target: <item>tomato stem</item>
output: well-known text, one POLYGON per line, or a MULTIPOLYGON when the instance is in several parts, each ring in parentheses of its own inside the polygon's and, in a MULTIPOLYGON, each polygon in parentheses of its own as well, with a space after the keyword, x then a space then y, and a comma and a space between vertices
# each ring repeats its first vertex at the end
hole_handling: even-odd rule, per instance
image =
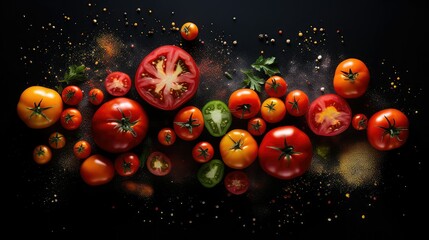
POLYGON ((274 146, 267 146, 267 148, 268 148, 279 151, 280 153, 278 159, 279 161, 285 159, 286 157, 287 162, 287 166, 289 167, 291 159, 291 156, 295 154, 296 155, 301 154, 303 153, 294 151, 294 146, 290 145, 287 144, 287 141, 285 137, 284 141, 284 145, 283 148, 278 147, 274 146))
POLYGON ((207 159, 208 158, 210 154, 208 153, 209 149, 208 148, 204 148, 200 147, 198 149, 198 157, 203 157, 206 161, 207 159))
POLYGON ((242 148, 243 142, 241 138, 237 141, 235 141, 229 134, 228 136, 233 143, 232 148, 231 146, 230 150, 241 150, 242 148))
POLYGON ((295 95, 292 103, 291 101, 287 102, 292 105, 292 109, 295 109, 299 114, 299 108, 298 99, 297 101, 295 95))
POLYGON ((121 119, 117 119, 111 120, 117 123, 118 124, 113 127, 118 129, 118 132, 124 133, 125 132, 130 132, 133 137, 137 137, 137 134, 133 128, 134 125, 138 123, 138 120, 132 122, 130 121, 130 117, 127 117, 120 108, 117 108, 120 112, 122 116, 122 118, 121 119))
POLYGON ((403 140, 399 138, 400 133, 409 129, 401 127, 396 127, 396 122, 394 118, 393 119, 393 125, 388 118, 384 115, 384 117, 386 120, 388 124, 388 127, 377 126, 385 131, 383 132, 382 136, 382 140, 386 134, 390 136, 390 138, 395 138, 399 141, 401 141, 403 140))
POLYGON ((344 71, 340 71, 344 74, 343 75, 346 79, 347 80, 351 81, 352 82, 358 77, 359 73, 352 73, 354 72, 350 69, 349 68, 349 72, 344 71))
POLYGON ((43 97, 37 105, 35 101, 34 104, 34 108, 26 108, 31 111, 32 111, 31 115, 29 116, 30 120, 32 116, 35 115, 39 115, 43 117, 44 118, 49 121, 50 119, 42 112, 49 109, 53 107, 49 106, 51 107, 45 107, 43 108, 40 106, 42 102, 43 99, 43 97))
POLYGON ((185 122, 173 122, 178 125, 182 128, 187 128, 190 134, 192 134, 192 131, 194 127, 197 127, 201 125, 198 123, 193 123, 197 121, 197 119, 193 119, 193 117, 192 119, 193 113, 191 113, 189 119, 185 122))
POLYGON ((238 105, 236 109, 236 111, 241 111, 241 119, 243 119, 244 115, 245 111, 246 112, 250 113, 251 111, 251 104, 241 104, 243 105, 238 105))

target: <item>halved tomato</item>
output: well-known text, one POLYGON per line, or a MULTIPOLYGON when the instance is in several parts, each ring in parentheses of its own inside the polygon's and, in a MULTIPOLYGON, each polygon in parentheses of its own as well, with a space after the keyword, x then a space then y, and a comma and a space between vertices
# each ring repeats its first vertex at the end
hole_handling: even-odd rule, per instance
POLYGON ((225 176, 224 182, 226 189, 231 193, 235 195, 239 195, 244 193, 248 190, 250 183, 249 185, 249 180, 246 173, 242 171, 238 170, 230 172, 225 176))
POLYGON ((147 167, 149 171, 153 174, 157 176, 164 176, 170 173, 172 165, 171 166, 172 163, 169 157, 163 153, 158 151, 155 151, 150 154, 147 159, 146 164, 147 167))
POLYGON ((199 70, 193 58, 184 50, 176 46, 168 45, 164 45, 154 50, 145 57, 141 62, 136 72, 135 79, 135 86, 137 91, 142 98, 154 107, 164 110, 174 110, 181 106, 195 95, 199 85, 200 79, 199 70))
POLYGON ((113 96, 123 96, 125 95, 130 91, 132 82, 128 74, 127 74, 123 72, 116 71, 111 73, 106 77, 105 82, 105 87, 108 93, 112 95, 113 96))

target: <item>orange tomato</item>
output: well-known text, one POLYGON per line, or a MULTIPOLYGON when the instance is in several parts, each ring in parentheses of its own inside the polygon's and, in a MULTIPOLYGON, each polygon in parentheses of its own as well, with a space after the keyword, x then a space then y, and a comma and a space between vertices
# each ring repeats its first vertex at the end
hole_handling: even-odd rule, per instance
POLYGON ((80 171, 81 176, 85 183, 92 186, 96 186, 105 184, 109 182, 113 179, 115 172, 114 166, 110 159, 100 154, 96 154, 89 157, 81 164, 80 171))
POLYGON ((58 132, 53 132, 49 137, 48 142, 49 140, 49 145, 54 149, 60 149, 64 147, 66 143, 66 139, 64 135, 58 132))
POLYGON ((183 38, 190 41, 195 39, 198 35, 199 30, 198 29, 197 25, 191 22, 185 22, 187 23, 183 24, 180 30, 180 33, 183 38))
POLYGON ((258 154, 258 145, 256 141, 253 137, 248 131, 240 129, 235 129, 230 131, 221 139, 219 147, 222 159, 227 166, 234 169, 243 169, 251 165, 255 160, 258 154))
POLYGON ((356 98, 362 96, 366 92, 369 82, 370 78, 370 74, 368 69, 364 62, 358 59, 354 58, 350 58, 340 62, 336 69, 333 82, 334 88, 337 94, 345 98, 356 98))
POLYGON ((91 154, 92 148, 89 142, 88 142, 84 140, 80 140, 74 144, 73 151, 74 156, 75 156, 80 159, 84 159, 88 157, 91 154))
POLYGON ((35 147, 33 151, 33 158, 36 163, 41 164, 45 164, 51 160, 52 158, 52 152, 50 148, 46 145, 39 145, 35 147))
POLYGON ((265 100, 262 104, 261 109, 261 115, 263 119, 267 122, 271 123, 275 123, 279 122, 285 117, 286 113, 286 108, 285 104, 282 100, 278 98, 270 97, 265 100))

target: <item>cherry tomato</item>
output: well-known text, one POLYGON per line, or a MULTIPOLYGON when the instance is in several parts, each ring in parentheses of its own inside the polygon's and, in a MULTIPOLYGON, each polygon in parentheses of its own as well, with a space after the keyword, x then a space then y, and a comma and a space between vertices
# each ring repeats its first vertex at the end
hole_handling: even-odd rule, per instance
POLYGON ((276 123, 282 121, 286 114, 286 107, 284 103, 281 99, 272 97, 265 99, 262 104, 261 109, 261 115, 263 119, 267 122, 272 123, 276 123))
POLYGON ((61 96, 65 104, 73 106, 77 105, 82 101, 83 97, 83 93, 80 87, 73 85, 68 85, 70 86, 66 86, 62 91, 61 96))
POLYGON ((237 170, 235 171, 229 172, 225 177, 224 182, 226 189, 231 193, 235 195, 240 195, 248 191, 249 185, 249 180, 247 176, 247 174, 242 171, 237 170))
POLYGON ((198 35, 199 31, 197 25, 191 22, 187 22, 183 24, 180 30, 180 33, 183 39, 190 41, 195 39, 198 35))
POLYGON ((201 134, 204 129, 204 119, 201 111, 197 107, 193 106, 188 106, 183 108, 175 115, 174 122, 174 130, 177 136, 182 139, 186 141, 191 141, 197 139, 201 134))
POLYGON ((264 87, 266 93, 271 97, 281 97, 285 95, 287 91, 287 87, 288 87, 286 82, 283 77, 277 76, 270 76, 266 81, 264 87))
POLYGON ((130 91, 132 84, 131 80, 128 74, 124 73, 125 72, 116 71, 116 72, 109 73, 105 80, 104 85, 105 83, 105 88, 109 94, 116 97, 125 95, 130 91))
POLYGON ((91 186, 96 186, 105 184, 109 182, 114 178, 115 172, 113 164, 110 159, 104 156, 99 154, 94 154, 96 155, 92 155, 83 161, 80 168, 80 174, 85 183, 91 186))
POLYGON ((254 136, 260 136, 264 134, 266 130, 267 126, 267 125, 264 119, 260 118, 253 118, 248 121, 247 130, 254 136))
POLYGON ((104 98, 104 94, 102 90, 98 88, 94 88, 89 91, 89 102, 94 105, 99 105, 103 102, 104 98))
POLYGON ((56 91, 52 89, 44 87, 38 86, 31 86, 24 90, 21 95, 19 101, 17 105, 17 111, 20 118, 29 128, 38 129, 46 128, 56 123, 60 118, 61 113, 63 109, 63 102, 60 94, 56 91))
POLYGON ((52 152, 50 148, 46 145, 39 145, 35 147, 33 151, 33 159, 36 163, 41 164, 45 164, 49 162, 52 158, 52 152))
POLYGON ((228 103, 228 107, 233 116, 242 119, 248 119, 256 116, 259 112, 261 107, 261 103, 260 99, 258 95, 254 90, 246 88, 243 88, 236 90, 230 95, 228 103))
POLYGON ((207 188, 211 188, 215 186, 219 183, 220 183, 223 178, 224 174, 224 168, 225 170, 224 164, 221 160, 217 159, 213 159, 201 165, 197 172, 197 177, 199 181, 203 186, 207 188))
POLYGON ((84 140, 80 140, 75 143, 73 147, 73 155, 79 159, 85 159, 91 155, 92 149, 90 143, 84 140))
POLYGON ((235 129, 230 131, 221 139, 219 147, 222 159, 227 166, 234 169, 243 169, 251 165, 255 160, 258 154, 258 144, 256 141, 248 131, 240 129, 235 129))
POLYGON ((311 104, 308 111, 307 116, 307 122, 310 128, 315 134, 323 136, 332 136, 337 135, 345 131, 349 126, 351 122, 351 110, 348 103, 341 97, 335 94, 326 94, 328 95, 323 95, 315 99, 311 104))
POLYGON ((164 176, 170 173, 172 167, 172 163, 170 159, 165 154, 161 152, 155 151, 150 154, 146 162, 146 165, 149 171, 153 174, 157 176, 164 176))
POLYGON ((125 152, 116 157, 115 161, 114 162, 114 166, 117 173, 121 176, 131 176, 135 174, 138 170, 140 166, 140 162, 139 158, 135 153, 129 152, 125 152))
POLYGON ((164 110, 174 110, 181 106, 195 95, 199 85, 200 79, 199 70, 193 58, 184 50, 176 46, 168 45, 164 45, 154 50, 145 57, 140 64, 136 72, 135 79, 135 87, 140 96, 148 103, 157 108, 164 110))
POLYGON ((280 179, 291 179, 300 176, 306 172, 310 167, 313 154, 312 145, 308 136, 304 132, 293 126, 282 126, 273 129, 266 133, 260 144, 258 156, 260 164, 263 170, 270 175, 280 179))
POLYGON ((78 128, 79 128, 82 122, 82 116, 79 110, 75 108, 68 108, 64 110, 63 111, 61 115, 60 122, 63 128, 64 128, 68 130, 74 130, 78 128))
POLYGON ((365 130, 367 128, 368 120, 366 116, 366 115, 360 113, 353 116, 352 121, 352 126, 357 130, 365 130))
POLYGON ((57 132, 53 132, 49 137, 48 140, 50 147, 54 149, 60 149, 64 147, 66 143, 66 139, 64 135, 61 133, 57 132))
POLYGON ((405 144, 408 138, 409 134, 409 122, 408 118, 404 113, 397 109, 392 108, 388 108, 377 112, 372 115, 368 122, 367 131, 367 137, 369 142, 374 148, 378 150, 385 151, 395 149, 400 147, 405 144))
POLYGON ((193 148, 192 151, 192 155, 194 160, 200 163, 204 163, 207 162, 213 158, 214 154, 214 149, 212 145, 208 142, 204 141, 200 141, 202 142, 198 142, 193 148))
POLYGON ((202 111, 206 128, 212 136, 217 137, 223 136, 228 130, 232 122, 232 116, 229 109, 225 103, 219 100, 213 100, 208 102, 203 106, 202 111))
POLYGON ((286 109, 289 114, 296 117, 302 116, 306 114, 308 110, 309 106, 309 99, 306 93, 301 90, 294 90, 290 92, 289 92, 285 99, 286 109))
POLYGON ((334 88, 337 94, 345 98, 356 98, 362 96, 366 92, 369 82, 370 78, 370 74, 368 69, 366 65, 361 60, 354 58, 349 58, 339 63, 336 69, 333 82, 334 88))
POLYGON ((158 133, 158 140, 161 144, 165 146, 169 146, 174 144, 176 140, 176 134, 172 128, 162 128, 158 133))

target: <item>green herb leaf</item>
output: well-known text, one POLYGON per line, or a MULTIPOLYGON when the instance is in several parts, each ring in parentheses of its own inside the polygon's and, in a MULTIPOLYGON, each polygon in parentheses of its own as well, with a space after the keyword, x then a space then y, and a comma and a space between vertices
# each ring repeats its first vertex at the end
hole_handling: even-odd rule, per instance
POLYGON ((262 91, 261 90, 262 85, 265 83, 264 79, 261 78, 255 75, 251 69, 249 70, 241 70, 241 72, 245 75, 245 79, 243 81, 245 87, 249 87, 249 88, 258 92, 262 91))
POLYGON ((65 82, 67 85, 76 83, 80 82, 84 82, 86 79, 85 73, 86 67, 83 65, 78 66, 76 65, 72 65, 70 66, 69 67, 69 71, 65 72, 64 77, 63 79, 58 81, 59 82, 65 82))
POLYGON ((224 72, 225 77, 228 79, 232 80, 233 79, 232 75, 228 72, 224 72))
POLYGON ((280 72, 275 60, 275 57, 271 57, 265 58, 263 56, 259 56, 257 60, 252 64, 251 65, 255 70, 260 71, 258 72, 264 71, 265 74, 271 77, 272 76, 276 74, 280 73, 280 72))

